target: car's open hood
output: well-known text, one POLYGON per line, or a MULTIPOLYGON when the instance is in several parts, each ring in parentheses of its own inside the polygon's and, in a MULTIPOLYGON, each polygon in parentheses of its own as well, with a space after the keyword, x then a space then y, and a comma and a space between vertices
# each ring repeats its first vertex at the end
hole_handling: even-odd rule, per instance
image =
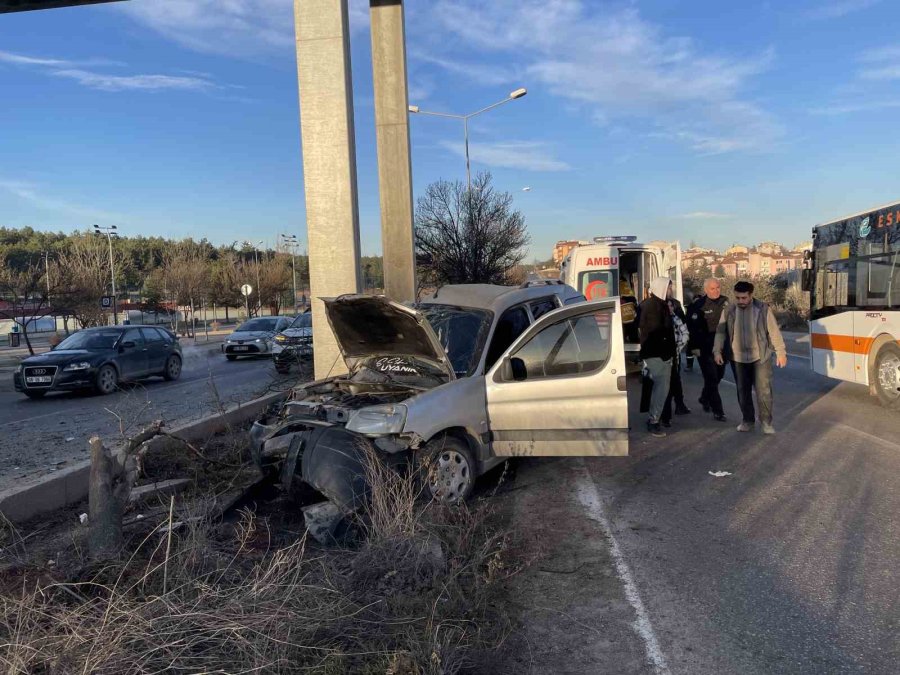
POLYGON ((348 368, 352 371, 360 360, 372 357, 409 357, 422 360, 437 366, 452 380, 456 375, 439 340, 425 317, 412 309, 391 301, 383 296, 355 295, 345 295, 337 298, 324 299, 328 319, 348 368))

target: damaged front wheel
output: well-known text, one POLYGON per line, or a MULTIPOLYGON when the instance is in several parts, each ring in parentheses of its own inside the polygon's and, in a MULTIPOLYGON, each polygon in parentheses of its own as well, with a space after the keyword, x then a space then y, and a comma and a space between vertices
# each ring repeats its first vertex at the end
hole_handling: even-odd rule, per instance
POLYGON ((457 504, 466 500, 474 490, 475 476, 475 462, 470 450, 465 442, 452 436, 444 436, 433 440, 418 451, 419 474, 426 490, 426 495, 436 501, 448 504, 457 504))

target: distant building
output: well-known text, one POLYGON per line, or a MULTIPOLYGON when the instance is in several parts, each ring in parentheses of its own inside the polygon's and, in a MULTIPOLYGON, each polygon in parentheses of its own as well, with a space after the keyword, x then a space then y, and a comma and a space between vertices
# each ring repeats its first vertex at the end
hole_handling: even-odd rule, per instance
POLYGON ((724 252, 725 257, 741 254, 747 255, 750 250, 748 246, 734 244, 724 252))
POLYGON ((585 245, 589 242, 576 240, 569 240, 567 241, 558 241, 554 247, 552 259, 556 265, 560 265, 572 249, 580 245, 585 245))

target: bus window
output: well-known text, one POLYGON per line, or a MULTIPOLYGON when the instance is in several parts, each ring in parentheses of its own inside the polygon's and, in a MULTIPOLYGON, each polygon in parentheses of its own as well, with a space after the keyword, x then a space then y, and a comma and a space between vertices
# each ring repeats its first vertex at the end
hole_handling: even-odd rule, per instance
POLYGON ((896 306, 900 297, 900 253, 879 255, 858 259, 856 271, 857 306, 881 307, 896 306))

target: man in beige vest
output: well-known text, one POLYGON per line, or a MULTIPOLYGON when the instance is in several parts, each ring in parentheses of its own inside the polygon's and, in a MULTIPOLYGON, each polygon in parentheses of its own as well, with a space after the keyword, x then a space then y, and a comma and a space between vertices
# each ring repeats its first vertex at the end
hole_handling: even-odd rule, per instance
POLYGON ((743 422, 736 428, 740 432, 748 432, 753 429, 756 416, 753 399, 754 388, 763 434, 775 434, 772 422, 773 394, 772 390, 773 356, 779 368, 783 368, 788 364, 785 344, 773 312, 766 303, 753 298, 754 286, 751 282, 741 281, 734 286, 734 302, 722 313, 715 340, 713 352, 716 363, 721 366, 726 360, 730 361, 735 379, 739 404, 743 415, 743 422))

